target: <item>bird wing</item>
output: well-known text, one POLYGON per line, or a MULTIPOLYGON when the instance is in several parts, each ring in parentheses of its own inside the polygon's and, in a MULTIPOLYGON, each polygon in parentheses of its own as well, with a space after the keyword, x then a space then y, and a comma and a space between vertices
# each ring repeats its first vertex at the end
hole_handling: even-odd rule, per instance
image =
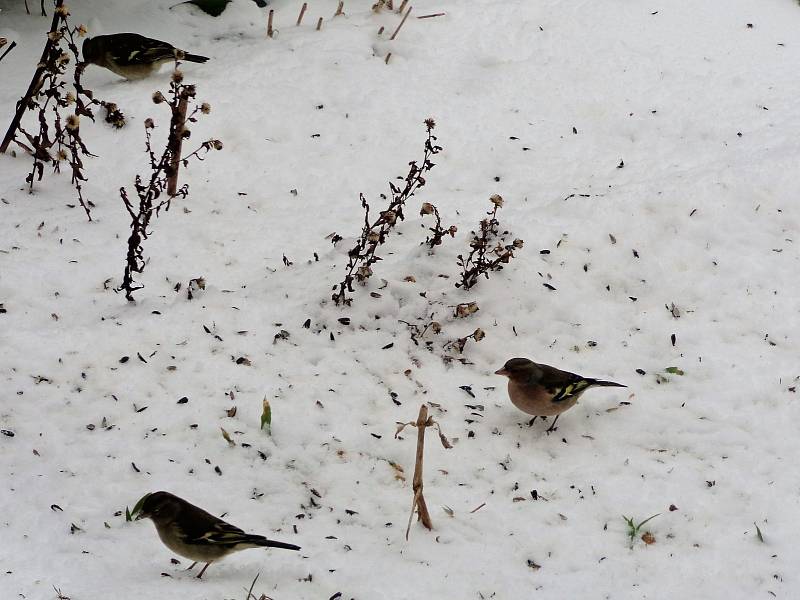
POLYGON ((201 544, 205 543, 214 545, 233 546, 243 543, 251 543, 255 540, 262 537, 248 534, 241 529, 219 519, 208 529, 201 535, 192 542, 201 544))
POLYGON ((566 401, 574 397, 579 395, 592 385, 593 380, 582 377, 576 374, 558 369, 547 365, 539 364, 540 375, 537 383, 553 394, 552 402, 556 403, 566 401))
POLYGON ((175 57, 175 48, 169 43, 135 34, 118 34, 114 44, 107 48, 115 63, 121 66, 147 65, 164 60, 169 60, 175 57))

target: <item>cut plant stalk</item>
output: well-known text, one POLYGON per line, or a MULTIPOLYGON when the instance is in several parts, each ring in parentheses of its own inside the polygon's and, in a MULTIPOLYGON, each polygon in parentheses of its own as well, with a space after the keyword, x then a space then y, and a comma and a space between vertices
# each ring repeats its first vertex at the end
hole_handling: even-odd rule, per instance
POLYGON ((413 426, 417 428, 417 440, 415 466, 412 487, 413 494, 411 508, 405 538, 408 539, 415 509, 418 515, 418 519, 428 530, 432 530, 433 526, 423 493, 423 467, 425 432, 427 427, 436 427, 439 433, 440 440, 444 448, 448 449, 452 447, 447 439, 441 431, 439 424, 433 418, 428 416, 428 407, 422 403, 416 421, 399 424, 396 432, 395 439, 401 433, 406 426, 413 426))

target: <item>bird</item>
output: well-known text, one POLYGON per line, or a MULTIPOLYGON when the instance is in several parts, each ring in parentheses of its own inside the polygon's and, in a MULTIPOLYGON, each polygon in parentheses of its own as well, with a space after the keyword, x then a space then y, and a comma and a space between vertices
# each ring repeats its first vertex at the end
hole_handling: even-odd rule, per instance
POLYGON ((145 78, 158 69, 163 63, 178 60, 200 63, 204 63, 210 59, 204 56, 184 52, 165 42, 150 38, 134 33, 119 33, 115 34, 94 36, 83 41, 82 54, 85 62, 106 68, 127 79, 132 80, 145 78))
POLYGON ((530 423, 534 422, 537 417, 555 416, 555 420, 546 432, 552 432, 561 413, 574 406, 585 391, 593 387, 628 387, 619 383, 585 377, 544 364, 537 363, 527 358, 512 358, 506 362, 502 368, 494 373, 508 377, 508 393, 511 401, 517 408, 533 417, 530 423))
POLYGON ((261 535, 249 534, 238 528, 173 494, 165 491, 157 491, 146 496, 135 520, 148 518, 153 521, 159 537, 168 548, 177 554, 195 562, 186 570, 190 570, 199 562, 206 563, 196 578, 200 578, 211 564, 235 552, 246 549, 260 547, 272 547, 298 551, 300 547, 293 544, 270 540, 261 535))

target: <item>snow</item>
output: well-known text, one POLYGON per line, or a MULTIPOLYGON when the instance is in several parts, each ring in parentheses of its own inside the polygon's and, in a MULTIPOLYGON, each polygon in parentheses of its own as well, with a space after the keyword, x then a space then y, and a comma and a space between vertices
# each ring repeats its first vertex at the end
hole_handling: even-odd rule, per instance
MULTIPOLYGON (((167 0, 74 0, 71 18, 96 34, 132 30, 213 58, 183 70, 213 111, 193 128, 192 141, 218 137, 226 148, 181 172, 191 194, 154 221, 136 304, 111 290, 121 282, 128 220, 117 191, 147 169, 142 120, 152 116, 164 131, 165 110, 149 101, 154 89, 166 90, 169 70, 133 84, 91 66, 84 81, 99 97, 117 102, 130 122, 121 132, 83 122, 82 135, 97 158, 87 161, 86 196, 96 203, 91 223, 77 207, 67 176, 47 173, 30 196, 24 185, 30 162, 22 152, 0 157, 0 350, 0 427, 16 435, 0 437, 0 596, 53 599, 54 586, 70 597, 243 598, 257 573, 254 595, 279 599, 341 598, 791 598, 797 582, 800 477, 797 470, 798 255, 793 240, 797 227, 799 7, 793 0, 738 0, 617 2, 420 1, 394 41, 376 36, 380 25, 392 32, 401 16, 369 11, 372 2, 345 2, 346 16, 331 20, 337 1, 311 2, 302 27, 293 26, 301 1, 274 0, 276 39, 265 39, 266 13, 249 0, 235 0, 217 20, 167 0), (201 581, 182 571, 147 522, 126 523, 123 512, 146 492, 167 489, 248 530, 302 546, 302 552, 248 550, 210 567, 201 581), (433 117, 443 151, 385 247, 368 287, 357 289, 352 307, 338 308, 329 300, 363 222, 359 192, 379 211, 390 181, 421 157, 426 117, 433 117), (549 435, 511 405, 495 369, 516 355, 630 386, 589 391, 549 435), (455 289, 458 256, 495 192, 505 197, 499 220, 526 244, 506 268, 467 292, 455 289), (414 420, 423 401, 455 446, 446 451, 429 430, 425 456, 425 492, 435 531, 413 524, 406 542, 416 432, 410 428, 394 440, 395 423, 414 420), (426 200, 460 231, 430 255, 421 243, 431 222, 417 213, 426 200), (434 353, 414 345, 400 319, 411 322, 434 311, 443 328, 434 353), (440 344, 479 328, 487 338, 464 349, 468 364, 442 362, 440 344), (622 514, 640 521, 658 513, 645 527, 657 542, 629 545, 622 514), (272 404, 272 435, 258 429, 263 397, 272 404), (455 320, 452 306, 473 299, 478 313, 455 320), (185 284, 202 275, 207 287, 188 301, 185 284), (334 231, 346 238, 334 248, 325 237, 334 231)), ((7 2, 0 14, 0 35, 20 44, 0 63, 2 123, 9 122, 40 53, 49 18, 25 14, 23 2, 7 2)))

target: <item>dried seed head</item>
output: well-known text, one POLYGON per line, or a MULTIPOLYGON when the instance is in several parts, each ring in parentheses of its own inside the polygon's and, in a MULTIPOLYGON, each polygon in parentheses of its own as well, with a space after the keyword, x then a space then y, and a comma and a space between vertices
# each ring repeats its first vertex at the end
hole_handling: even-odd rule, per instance
POLYGON ((183 80, 183 74, 179 69, 175 69, 172 74, 171 76, 171 80, 175 83, 181 83, 183 80))
POLYGON ((209 103, 205 102, 201 104, 200 109, 201 113, 206 115, 210 113, 211 109, 211 107, 209 103))
POLYGON ((145 128, 148 129, 152 129, 155 127, 154 122, 152 118, 146 118, 144 122, 145 128))
POLYGON ((472 314, 476 313, 479 309, 477 302, 472 302, 462 303, 456 306, 456 317, 463 318, 472 314))
POLYGON ((62 149, 57 152, 56 160, 57 159, 58 161, 62 161, 67 159, 67 155, 65 151, 62 149))
POLYGON ((382 217, 384 221, 390 224, 395 224, 397 215, 394 210, 389 210, 380 212, 382 217))
POLYGON ((477 328, 473 333, 472 335, 473 339, 477 342, 481 341, 485 337, 485 333, 481 328, 477 328))
POLYGON ((424 121, 424 122, 426 126, 429 131, 435 128, 435 122, 433 118, 429 118, 424 121))
POLYGON ((57 42, 61 40, 63 36, 62 35, 59 31, 50 31, 48 34, 48 39, 53 42, 57 42))
POLYGON ((215 138, 212 142, 213 148, 216 150, 222 150, 223 148, 223 144, 220 140, 216 139, 215 138))
POLYGON ((442 327, 440 323, 436 321, 432 321, 430 324, 430 328, 433 332, 434 334, 438 334, 442 331, 442 327))
POLYGON ((645 544, 650 545, 655 543, 656 542, 656 538, 655 537, 650 531, 644 533, 641 537, 642 540, 645 544))
POLYGON ((67 92, 65 99, 65 100, 68 106, 74 103, 76 99, 72 92, 67 92))
POLYGON ((184 128, 181 133, 181 137, 184 139, 189 139, 191 135, 191 131, 187 128, 184 128))
POLYGON ((434 212, 434 206, 428 202, 424 202, 422 205, 420 212, 420 215, 424 215, 431 214, 434 212))
POLYGON ((503 205, 503 199, 500 195, 496 194, 495 194, 490 197, 490 201, 496 206, 498 207, 502 207, 503 205))
POLYGON ((68 64, 70 60, 70 56, 65 52, 63 52, 58 56, 57 61, 57 65, 62 66, 68 64))
POLYGON ((525 242, 521 239, 515 239, 513 242, 514 249, 515 248, 522 248, 524 243, 525 242))
POLYGON ((152 100, 154 104, 159 104, 165 101, 166 100, 164 96, 160 91, 155 91, 152 96, 152 100))
POLYGON ((372 269, 368 266, 362 266, 358 268, 356 276, 358 280, 365 280, 372 275, 372 269))
POLYGON ((380 239, 380 235, 376 232, 375 231, 371 231, 367 236, 367 241, 371 242, 372 243, 378 243, 380 239))
POLYGON ((79 37, 83 37, 88 33, 88 29, 82 24, 80 25, 79 25, 76 31, 79 37))
POLYGON ((57 8, 55 12, 63 16, 68 16, 69 12, 68 8, 66 4, 64 4, 57 8))
POLYGON ((457 227, 453 225, 449 227, 448 232, 451 236, 452 237, 454 237, 456 232, 457 232, 457 227))
POLYGON ((79 115, 71 114, 67 116, 65 121, 67 130, 71 132, 75 132, 79 130, 80 122, 79 115))

